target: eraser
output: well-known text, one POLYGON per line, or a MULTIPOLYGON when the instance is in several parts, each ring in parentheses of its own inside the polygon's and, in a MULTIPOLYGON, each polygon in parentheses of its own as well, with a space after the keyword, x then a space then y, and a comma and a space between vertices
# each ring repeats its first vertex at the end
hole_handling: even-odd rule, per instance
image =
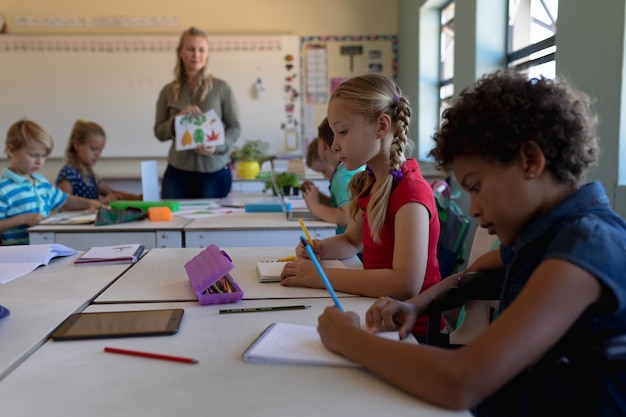
POLYGON ((118 200, 110 203, 109 206, 114 209, 126 209, 130 207, 138 208, 145 212, 151 207, 158 207, 165 206, 169 207, 172 212, 175 212, 179 210, 179 202, 171 200, 153 201, 147 201, 125 200, 118 200))
POLYGON ((150 221, 157 221, 155 222, 164 221, 172 221, 172 213, 171 209, 167 206, 160 206, 158 207, 152 207, 148 208, 148 217, 150 221))

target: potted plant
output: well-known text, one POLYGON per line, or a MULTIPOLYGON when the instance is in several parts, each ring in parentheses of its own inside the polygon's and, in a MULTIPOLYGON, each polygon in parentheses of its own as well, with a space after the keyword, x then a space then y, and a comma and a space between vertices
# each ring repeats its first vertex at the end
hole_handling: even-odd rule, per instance
POLYGON ((298 195, 300 183, 300 179, 297 174, 290 172, 280 172, 276 177, 276 184, 280 191, 281 189, 284 196, 291 195, 298 195))
POLYGON ((232 160, 235 162, 237 174, 240 178, 253 179, 257 176, 260 170, 260 162, 267 158, 267 152, 269 149, 269 143, 261 140, 246 140, 243 146, 239 147, 235 147, 231 155, 232 160))

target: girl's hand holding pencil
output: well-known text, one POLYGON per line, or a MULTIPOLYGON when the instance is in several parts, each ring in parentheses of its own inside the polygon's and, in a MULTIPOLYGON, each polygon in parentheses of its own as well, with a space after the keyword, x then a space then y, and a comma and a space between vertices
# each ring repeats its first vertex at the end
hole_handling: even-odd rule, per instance
MULTIPOLYGON (((315 254, 318 260, 320 259, 319 251, 320 245, 316 245, 310 235, 307 228, 306 227, 302 218, 298 218, 298 221, 305 236, 307 241, 311 247, 311 248, 315 254)), ((303 255, 301 256, 308 257, 308 253, 304 248, 304 247, 301 241, 298 247, 299 250, 301 246, 303 250, 303 255)))
MULTIPOLYGON (((311 248, 315 254, 318 260, 320 259, 320 255, 322 251, 322 244, 320 240, 316 239, 310 242, 311 248)), ((304 258, 309 259, 309 253, 305 250, 304 245, 300 242, 296 249, 296 258, 304 258)))

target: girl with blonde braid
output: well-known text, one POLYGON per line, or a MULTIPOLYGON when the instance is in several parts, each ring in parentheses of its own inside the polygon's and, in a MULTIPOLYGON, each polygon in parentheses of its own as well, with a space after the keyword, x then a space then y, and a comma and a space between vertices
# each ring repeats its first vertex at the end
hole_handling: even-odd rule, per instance
MULTIPOLYGON (((412 297, 440 281, 436 251, 439 234, 439 223, 431 185, 421 175, 416 159, 406 159, 405 152, 408 142, 407 133, 411 115, 410 104, 397 85, 388 77, 379 73, 368 73, 343 81, 332 94, 327 111, 328 120, 334 134, 332 148, 349 171, 366 164, 367 169, 354 175, 350 183, 351 202, 349 222, 345 233, 320 240, 314 240, 314 251, 322 259, 343 259, 351 257, 362 251, 363 270, 341 269, 325 269, 326 273, 335 290, 372 297, 386 296, 398 299, 412 297)), ((282 285, 323 288, 323 284, 303 248, 300 244, 296 249, 296 260, 287 264, 282 272, 282 285)), ((426 334, 426 320, 418 322, 413 333, 418 337, 426 334)))

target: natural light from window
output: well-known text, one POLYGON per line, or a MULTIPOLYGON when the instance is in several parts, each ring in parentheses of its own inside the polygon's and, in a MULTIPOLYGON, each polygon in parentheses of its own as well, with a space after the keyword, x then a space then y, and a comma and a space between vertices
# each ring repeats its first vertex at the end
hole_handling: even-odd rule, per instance
POLYGON ((558 13, 558 0, 509 0, 508 61, 508 66, 527 71, 530 77, 544 76, 548 78, 554 78, 556 74, 555 52, 556 50, 555 41, 558 13))

